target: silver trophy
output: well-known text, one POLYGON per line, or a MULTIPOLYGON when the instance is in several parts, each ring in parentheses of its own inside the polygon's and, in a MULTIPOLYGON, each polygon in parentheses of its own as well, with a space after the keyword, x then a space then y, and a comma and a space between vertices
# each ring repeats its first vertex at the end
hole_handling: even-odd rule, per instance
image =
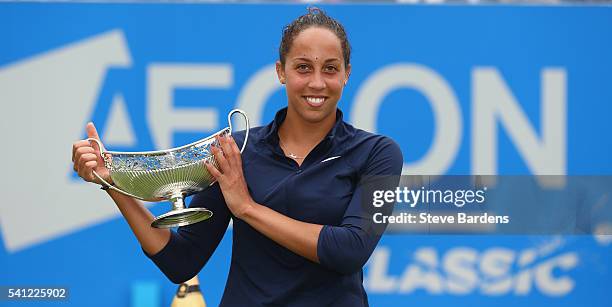
POLYGON ((208 137, 183 146, 165 150, 140 152, 126 152, 106 151, 101 142, 93 138, 86 139, 97 143, 100 149, 100 153, 104 161, 104 166, 108 169, 115 186, 111 185, 94 171, 94 176, 114 190, 128 196, 145 201, 154 202, 168 200, 172 203, 172 210, 155 218, 151 226, 158 228, 169 228, 193 224, 210 218, 213 213, 205 208, 185 208, 184 199, 188 196, 198 193, 214 183, 215 179, 204 166, 204 162, 209 161, 218 168, 218 164, 210 149, 214 145, 219 145, 215 137, 233 133, 231 119, 235 113, 242 115, 246 123, 246 131, 245 138, 240 151, 242 153, 247 143, 250 128, 248 117, 243 111, 236 109, 228 113, 228 120, 229 126, 208 137))

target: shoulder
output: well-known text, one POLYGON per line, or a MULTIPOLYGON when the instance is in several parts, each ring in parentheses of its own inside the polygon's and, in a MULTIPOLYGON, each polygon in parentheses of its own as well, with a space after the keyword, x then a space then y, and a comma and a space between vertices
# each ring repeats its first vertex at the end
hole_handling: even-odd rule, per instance
POLYGON ((402 154, 399 145, 390 137, 383 135, 370 132, 355 128, 355 140, 364 144, 373 151, 393 151, 397 153, 402 154))
POLYGON ((403 165, 403 155, 399 145, 390 137, 358 129, 350 126, 352 136, 348 142, 346 150, 350 153, 352 163, 355 168, 361 170, 361 173, 373 175, 400 175, 403 165))

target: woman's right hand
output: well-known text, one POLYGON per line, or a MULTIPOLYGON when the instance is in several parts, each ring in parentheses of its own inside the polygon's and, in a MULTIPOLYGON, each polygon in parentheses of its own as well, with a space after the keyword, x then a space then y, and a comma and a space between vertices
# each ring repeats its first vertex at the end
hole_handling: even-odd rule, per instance
MULTIPOLYGON (((73 168, 83 180, 103 185, 105 184, 93 175, 93 170, 106 181, 112 184, 112 181, 109 170, 104 166, 104 162, 101 156, 99 145, 95 142, 85 140, 81 140, 73 143, 72 154, 73 168)), ((86 129, 88 138, 93 138, 100 140, 96 129, 93 123, 89 122, 86 126, 86 129)))

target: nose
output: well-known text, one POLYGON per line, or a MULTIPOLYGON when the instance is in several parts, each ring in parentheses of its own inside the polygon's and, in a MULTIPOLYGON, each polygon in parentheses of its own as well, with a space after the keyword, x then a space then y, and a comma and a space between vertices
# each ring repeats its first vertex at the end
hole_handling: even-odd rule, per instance
POLYGON ((308 87, 314 90, 321 90, 326 88, 326 84, 321 72, 316 72, 312 74, 308 84, 308 87))

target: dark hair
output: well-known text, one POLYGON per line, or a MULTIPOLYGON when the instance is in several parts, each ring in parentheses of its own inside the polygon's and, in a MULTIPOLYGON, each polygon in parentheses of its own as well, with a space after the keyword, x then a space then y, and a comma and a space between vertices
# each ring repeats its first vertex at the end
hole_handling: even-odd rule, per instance
POLYGON ((311 27, 319 27, 327 29, 333 32, 340 39, 345 67, 349 67, 351 48, 344 27, 336 20, 328 15, 322 10, 316 7, 309 7, 307 13, 297 18, 284 28, 281 41, 279 48, 279 58, 282 65, 285 65, 286 56, 289 51, 296 36, 303 31, 311 27))

